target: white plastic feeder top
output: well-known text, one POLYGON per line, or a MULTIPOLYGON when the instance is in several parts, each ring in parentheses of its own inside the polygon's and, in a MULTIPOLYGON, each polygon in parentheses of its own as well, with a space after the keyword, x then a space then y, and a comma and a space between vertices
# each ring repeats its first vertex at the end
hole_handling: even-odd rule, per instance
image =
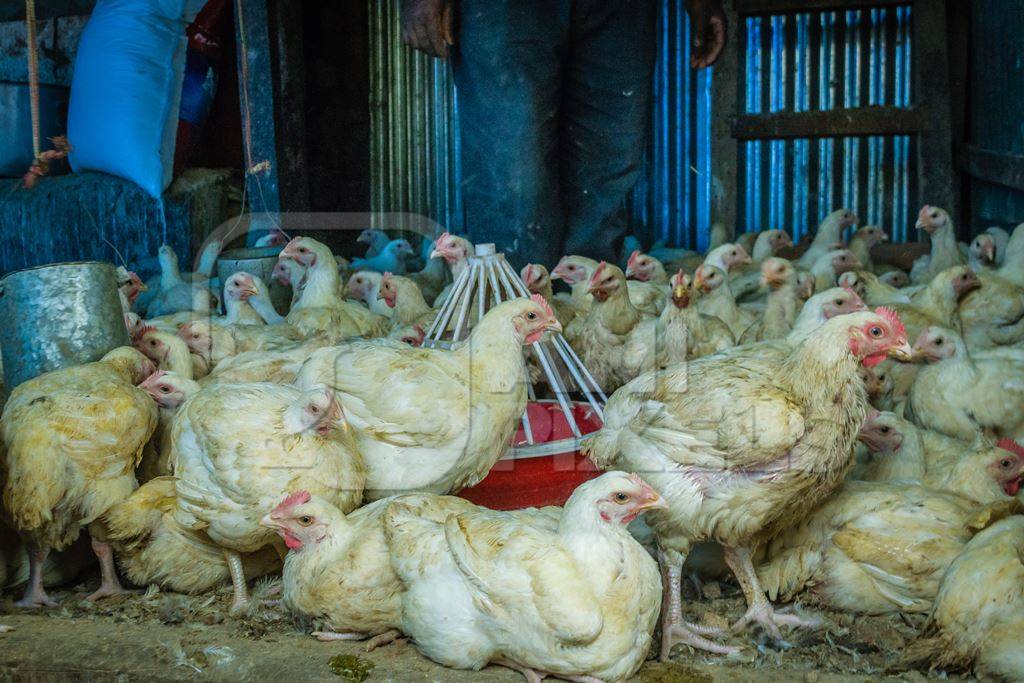
MULTIPOLYGON (((451 348, 468 337, 471 327, 493 306, 510 299, 530 296, 528 289, 501 253, 497 253, 493 243, 475 245, 475 254, 469 258, 469 265, 454 283, 438 314, 428 329, 423 344, 428 347, 451 348)), ((571 347, 559 333, 530 345, 573 435, 573 439, 536 443, 528 412, 523 412, 522 425, 526 443, 513 449, 512 457, 526 457, 555 454, 577 449, 582 435, 572 408, 571 392, 579 393, 603 422, 603 407, 607 397, 571 347)), ((526 376, 529 401, 536 401, 536 389, 526 376)))

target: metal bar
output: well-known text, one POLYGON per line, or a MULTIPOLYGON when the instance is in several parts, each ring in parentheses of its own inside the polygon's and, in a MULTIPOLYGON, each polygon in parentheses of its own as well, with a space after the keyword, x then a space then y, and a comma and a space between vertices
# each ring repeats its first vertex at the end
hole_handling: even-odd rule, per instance
POLYGON ((739 16, 780 14, 790 12, 805 12, 829 10, 845 10, 878 7, 888 7, 909 4, 909 0, 734 0, 735 10, 739 16))
POLYGON ((449 326, 456 304, 456 302, 460 296, 463 288, 467 286, 472 271, 472 267, 465 269, 453 285, 448 299, 444 303, 440 313, 436 316, 427 333, 426 338, 430 339, 437 335, 438 341, 443 335, 449 326))
POLYGON ((922 126, 922 116, 919 110, 886 106, 799 112, 779 112, 767 114, 747 114, 738 116, 732 128, 732 136, 740 140, 767 140, 791 138, 809 138, 912 134, 918 133, 922 126))
MULTIPOLYGON (((743 57, 741 40, 732 40, 727 43, 714 67, 715 71, 712 83, 712 103, 711 146, 712 174, 716 189, 712 197, 711 222, 723 222, 731 232, 737 230, 737 215, 740 198, 738 191, 739 183, 738 161, 740 144, 730 135, 730 120, 738 114, 739 95, 744 91, 744 69, 740 68, 743 57)), ((730 4, 726 3, 726 16, 730 26, 741 26, 738 16, 730 4)))
MULTIPOLYGON (((459 315, 453 335, 453 342, 461 341, 461 335, 464 328, 468 311, 472 303, 473 289, 471 284, 464 288, 463 299, 459 305, 459 315)), ((478 262, 472 264, 470 271, 471 273, 483 268, 482 264, 478 262)))
POLYGON ((563 363, 571 374, 578 388, 584 395, 589 404, 603 421, 603 410, 595 399, 593 393, 584 381, 575 365, 569 358, 558 342, 562 337, 556 337, 552 345, 561 358, 563 363))
POLYGON ((580 369, 582 373, 599 395, 603 403, 607 403, 608 398, 594 378, 575 352, 565 339, 560 335, 556 335, 555 339, 555 343, 561 346, 564 351, 569 355, 580 369))
POLYGON ((283 199, 282 204, 290 211, 309 211, 308 180, 306 150, 306 129, 305 98, 306 90, 302 3, 278 1, 271 4, 274 11, 274 36, 277 49, 278 73, 278 114, 282 125, 278 141, 278 157, 280 165, 280 191, 283 199))

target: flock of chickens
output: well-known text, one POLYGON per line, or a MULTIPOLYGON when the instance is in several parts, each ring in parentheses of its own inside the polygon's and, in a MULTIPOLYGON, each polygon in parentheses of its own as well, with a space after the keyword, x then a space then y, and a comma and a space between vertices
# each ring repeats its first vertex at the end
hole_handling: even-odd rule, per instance
POLYGON ((728 655, 728 633, 754 624, 776 638, 784 627, 815 627, 815 619, 774 608, 769 599, 806 601, 857 613, 929 612, 928 626, 907 656, 1013 680, 1024 674, 1024 518, 1018 514, 1024 458, 1024 336, 1024 224, 1012 234, 993 228, 961 246, 948 213, 926 205, 917 222, 932 244, 910 273, 873 263, 870 248, 887 237, 845 209, 829 214, 800 258, 784 230, 769 230, 730 241, 715 227, 707 255, 662 247, 633 251, 624 267, 569 254, 553 266, 527 264, 520 276, 533 295, 496 304, 451 350, 422 347, 427 329, 475 250, 465 238, 445 233, 418 250, 375 229, 363 232, 367 256, 348 262, 314 239, 271 234, 263 244, 282 246, 273 277, 293 289, 287 314, 275 311, 266 282, 242 271, 217 284, 210 276, 221 245, 206 248, 195 273, 182 273, 172 249, 160 249, 161 275, 147 284, 125 271, 120 291, 133 346, 117 348, 96 362, 48 373, 13 388, 0 420, 2 444, 4 568, 24 553, 29 567, 22 607, 55 606, 45 589, 49 571, 84 528, 100 563, 102 583, 90 600, 123 592, 117 569, 133 584, 197 594, 231 582, 236 614, 248 608, 247 580, 281 571, 283 606, 322 625, 320 640, 368 639, 371 648, 407 635, 424 655, 446 666, 474 670, 494 663, 520 671, 529 680, 622 681, 648 658, 660 614, 660 657, 666 660, 676 644, 728 655), (525 345, 562 333, 608 396, 602 429, 586 438, 582 449, 604 474, 578 487, 563 507, 494 512, 452 495, 479 482, 508 448, 528 399, 525 345), (747 600, 748 612, 729 629, 684 619, 681 581, 714 579, 731 572, 747 600), (570 291, 554 294, 551 280, 562 280, 570 291))

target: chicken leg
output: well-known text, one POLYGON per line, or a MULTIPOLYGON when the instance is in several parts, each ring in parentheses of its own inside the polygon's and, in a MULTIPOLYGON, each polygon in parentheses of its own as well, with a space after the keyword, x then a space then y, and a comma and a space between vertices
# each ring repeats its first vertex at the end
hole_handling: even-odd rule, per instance
POLYGON ((724 558, 736 577, 745 596, 749 608, 742 618, 730 627, 735 631, 743 628, 751 622, 760 623, 773 638, 781 639, 780 626, 805 627, 817 627, 821 622, 811 619, 805 619, 793 614, 777 613, 767 599, 757 577, 748 549, 724 547, 724 558))
POLYGON ((244 571, 241 558, 238 553, 228 550, 223 550, 224 556, 227 563, 233 586, 233 601, 229 612, 236 617, 247 609, 249 605, 249 600, 244 571))
POLYGON ((39 547, 29 543, 28 549, 29 567, 29 578, 24 596, 14 604, 18 607, 29 608, 44 606, 49 607, 57 607, 59 603, 48 596, 43 585, 43 569, 44 563, 49 553, 49 547, 39 547))
POLYGON ((106 597, 133 592, 123 588, 118 578, 113 558, 113 551, 110 545, 94 536, 91 540, 92 549, 99 561, 101 574, 101 585, 96 591, 86 597, 86 601, 95 601, 106 597))
POLYGON ((660 660, 664 662, 669 660, 671 649, 678 644, 684 644, 694 648, 725 655, 739 652, 739 648, 717 644, 704 637, 706 635, 717 635, 723 633, 720 629, 694 624, 685 620, 682 614, 681 577, 685 556, 676 551, 666 551, 659 548, 659 564, 661 568, 663 589, 662 614, 662 636, 660 660))

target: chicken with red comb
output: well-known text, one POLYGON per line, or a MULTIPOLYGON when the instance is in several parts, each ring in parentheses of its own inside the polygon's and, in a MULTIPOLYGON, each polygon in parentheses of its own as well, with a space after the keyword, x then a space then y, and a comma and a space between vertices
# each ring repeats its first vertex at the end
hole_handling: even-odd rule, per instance
POLYGON ((367 499, 414 491, 450 493, 479 482, 507 448, 526 406, 527 392, 523 382, 526 370, 523 346, 539 340, 547 333, 561 331, 561 326, 542 297, 512 299, 492 307, 473 328, 469 338, 452 349, 414 348, 395 342, 356 342, 315 351, 300 372, 295 385, 305 387, 323 383, 334 388, 349 420, 351 430, 368 467, 367 499))
POLYGON ((591 458, 601 469, 624 468, 641 471, 669 502, 671 508, 647 516, 660 548, 664 587, 662 659, 678 643, 722 653, 734 650, 708 639, 709 629, 687 623, 682 617, 680 583, 683 562, 694 542, 718 541, 747 598, 748 610, 736 628, 755 621, 776 636, 781 625, 802 625, 807 622, 793 615, 776 613, 759 585, 751 559, 751 550, 800 519, 841 482, 853 464, 853 442, 870 406, 858 371, 862 363, 880 354, 909 359, 910 345, 889 316, 865 311, 833 317, 777 358, 760 360, 760 367, 747 362, 745 355, 718 354, 639 376, 609 397, 603 427, 584 447, 591 458))

